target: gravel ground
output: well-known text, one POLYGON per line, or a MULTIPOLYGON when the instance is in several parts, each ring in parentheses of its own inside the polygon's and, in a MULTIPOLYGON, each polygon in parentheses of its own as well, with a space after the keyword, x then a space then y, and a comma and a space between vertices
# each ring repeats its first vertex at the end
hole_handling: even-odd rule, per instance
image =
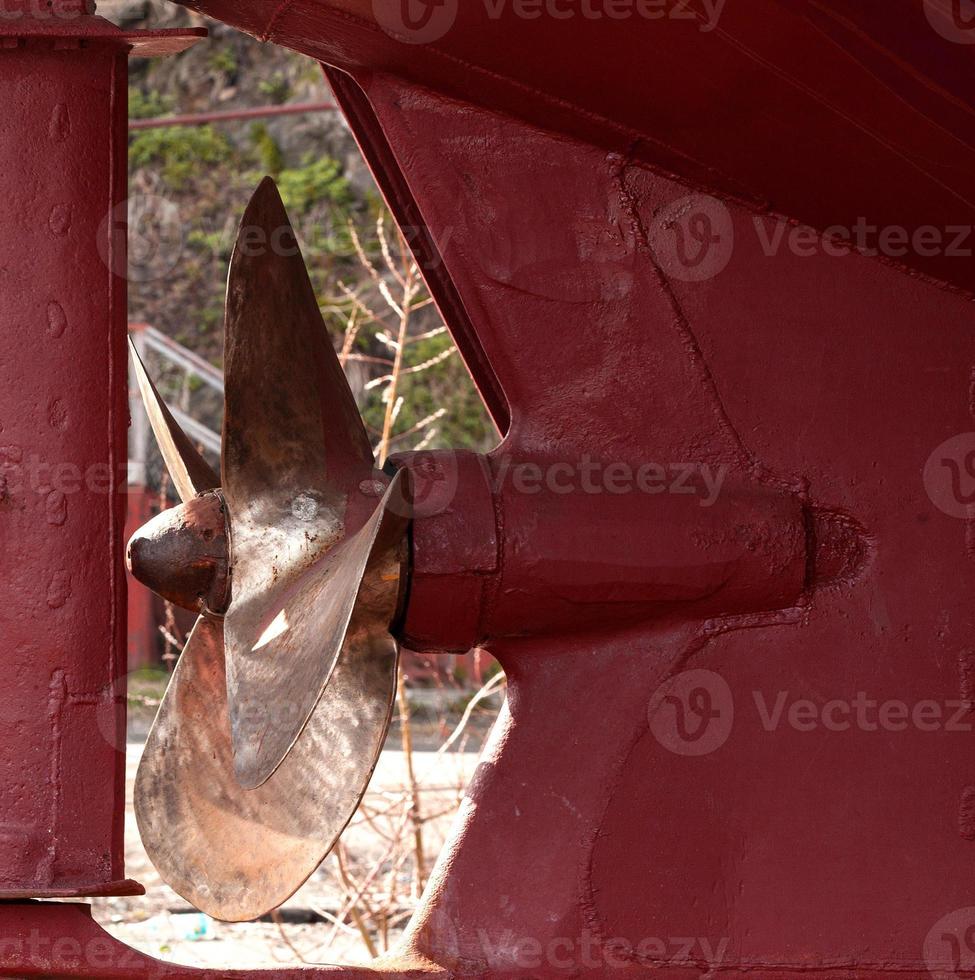
MULTIPOLYGON (((292 965, 302 962, 354 964, 368 961, 370 957, 360 933, 348 921, 337 927, 327 920, 341 908, 343 897, 333 855, 281 909, 280 922, 220 923, 191 908, 160 879, 141 846, 132 807, 132 790, 146 726, 135 711, 130 730, 127 760, 125 851, 127 875, 146 887, 145 897, 94 899, 93 915, 114 937, 147 954, 188 966, 229 967, 292 965)), ((442 741, 443 725, 416 723, 413 742, 422 748, 414 753, 414 766, 424 814, 438 815, 424 824, 424 843, 428 870, 448 831, 456 804, 476 765, 479 750, 492 719, 482 716, 473 726, 464 751, 439 755, 428 748, 442 741)), ((400 823, 408 774, 395 729, 390 736, 364 801, 366 811, 374 814, 372 824, 357 818, 343 836, 351 874, 360 880, 388 849, 384 835, 400 823)), ((391 947, 400 936, 413 900, 410 895, 412 861, 407 861, 399 871, 384 869, 383 876, 394 881, 400 921, 391 923, 385 940, 391 947)), ((366 924, 377 950, 383 950, 383 940, 366 924)))

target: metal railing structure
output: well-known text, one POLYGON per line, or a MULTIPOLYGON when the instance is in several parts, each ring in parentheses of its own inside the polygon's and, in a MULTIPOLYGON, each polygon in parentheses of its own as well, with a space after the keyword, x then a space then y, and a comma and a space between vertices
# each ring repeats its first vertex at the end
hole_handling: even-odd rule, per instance
MULTIPOLYGON (((222 372, 201 357, 150 325, 138 323, 129 323, 129 334, 143 362, 151 351, 166 364, 178 368, 187 376, 194 377, 223 397, 224 385, 222 372)), ((147 486, 147 463, 152 444, 152 436, 145 410, 130 365, 129 399, 132 424, 130 431, 128 481, 130 486, 147 486)), ((200 444, 205 450, 219 456, 221 441, 220 435, 170 401, 169 406, 173 416, 189 437, 200 444)))

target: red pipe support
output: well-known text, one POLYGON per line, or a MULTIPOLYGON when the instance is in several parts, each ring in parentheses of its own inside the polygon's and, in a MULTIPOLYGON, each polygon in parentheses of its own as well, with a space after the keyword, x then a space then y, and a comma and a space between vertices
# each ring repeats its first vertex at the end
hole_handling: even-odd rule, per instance
POLYGON ((192 126, 208 124, 330 111, 335 111, 337 106, 329 102, 309 102, 287 105, 259 107, 206 113, 177 115, 144 119, 131 119, 128 126, 131 131, 180 126, 192 126))
POLYGON ((5 208, 0 233, 0 531, 8 572, 0 582, 0 621, 6 680, 0 711, 0 895, 2 899, 139 893, 142 886, 124 880, 123 860, 126 614, 122 552, 125 516, 127 396, 125 241, 127 58, 131 49, 148 43, 147 52, 179 49, 200 32, 155 32, 147 41, 92 15, 93 4, 67 0, 46 5, 6 2, 0 26, 0 87, 6 94, 0 161, 5 208))

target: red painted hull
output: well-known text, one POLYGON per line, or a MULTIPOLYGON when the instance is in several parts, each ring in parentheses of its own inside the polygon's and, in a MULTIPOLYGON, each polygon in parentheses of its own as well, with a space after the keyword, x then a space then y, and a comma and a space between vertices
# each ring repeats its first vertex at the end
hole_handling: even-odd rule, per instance
MULTIPOLYGON (((442 37, 417 46, 378 27, 372 3, 208 1, 191 6, 319 58, 397 216, 408 227, 431 288, 505 437, 489 464, 598 460, 601 464, 725 466, 737 485, 790 499, 805 522, 806 576, 778 557, 776 530, 750 538, 752 587, 780 576, 791 588, 769 589, 767 608, 724 607, 673 607, 651 624, 582 617, 561 633, 547 620, 545 636, 490 638, 509 676, 509 700, 398 962, 376 968, 391 977, 404 969, 455 976, 697 976, 791 976, 813 970, 834 977, 961 976, 974 970, 975 774, 971 762, 973 591, 972 450, 945 441, 973 431, 972 261, 946 245, 895 255, 838 254, 835 225, 942 231, 974 224, 967 186, 972 169, 971 47, 938 34, 923 3, 817 4, 771 0, 727 7, 710 30, 683 19, 530 21, 467 3, 442 37), (822 513, 843 529, 842 546, 823 538, 822 513), (775 213, 816 230, 798 234, 775 213)), ((592 536, 601 512, 598 499, 578 500, 580 520, 545 526, 553 511, 502 494, 476 501, 460 492, 450 506, 493 515, 502 545, 473 572, 492 578, 467 626, 523 624, 529 593, 585 605, 594 588, 609 602, 625 583, 627 525, 607 524, 605 544, 592 536)), ((50 953, 32 959, 21 945, 2 962, 5 975, 192 976, 137 957, 127 972, 101 973, 50 953)), ((61 908, 8 907, 6 935, 91 933, 61 908)), ((676 582, 701 565, 702 540, 675 535, 667 550, 676 582)), ((109 452, 104 417, 90 385, 79 393, 97 456, 109 452)), ((103 796, 63 831, 112 838, 103 796)), ((65 759, 58 774, 72 793, 89 775, 91 762, 65 759)), ((89 575, 80 595, 94 602, 112 580, 109 565, 89 575)), ((38 358, 21 368, 38 391, 58 369, 38 358)), ((633 566, 648 564, 640 533, 631 534, 633 566)), ((90 334, 72 363, 104 353, 90 334)), ((24 527, 22 547, 59 540, 24 527)), ((62 559, 37 549, 39 574, 62 559)), ((435 626, 435 609, 414 606, 410 613, 435 626)), ((62 650, 40 658, 51 670, 66 662, 62 650)), ((22 818, 46 826, 39 805, 22 818)), ((13 859, 29 878, 37 862, 13 859)), ((458 569, 440 565, 448 586, 458 569)))

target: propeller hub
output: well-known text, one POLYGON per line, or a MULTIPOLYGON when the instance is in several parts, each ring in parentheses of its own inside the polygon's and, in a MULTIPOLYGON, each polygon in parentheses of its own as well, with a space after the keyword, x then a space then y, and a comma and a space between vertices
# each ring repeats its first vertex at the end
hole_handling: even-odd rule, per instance
POLYGON ((229 542, 224 502, 219 491, 209 491, 161 513, 135 533, 129 543, 126 557, 128 568, 137 580, 164 598, 183 608, 198 612, 206 610, 217 613, 224 612, 229 602, 229 542))

